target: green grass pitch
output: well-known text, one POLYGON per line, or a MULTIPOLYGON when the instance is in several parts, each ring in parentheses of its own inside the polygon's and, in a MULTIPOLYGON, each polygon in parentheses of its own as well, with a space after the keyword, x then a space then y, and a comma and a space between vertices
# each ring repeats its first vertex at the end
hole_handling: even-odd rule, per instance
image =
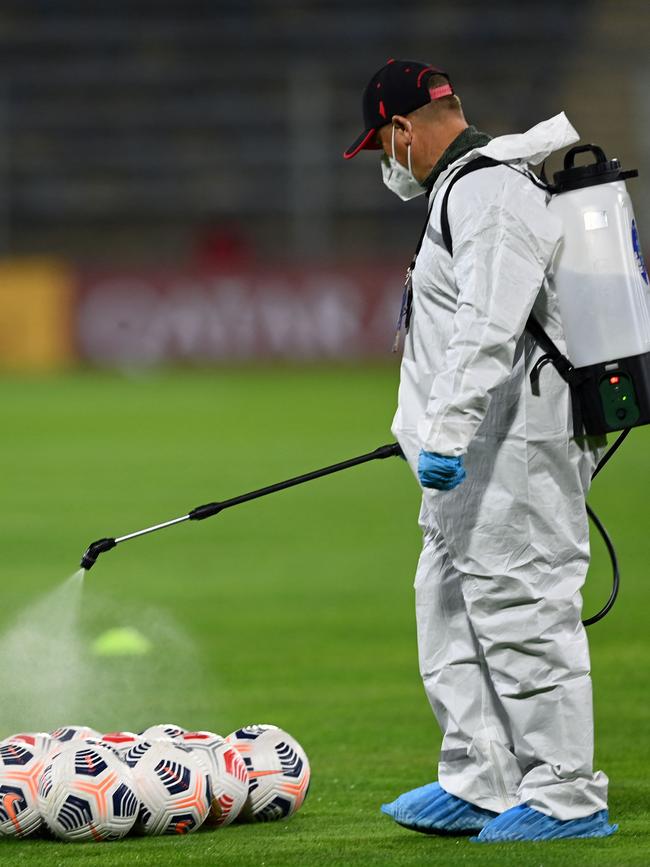
MULTIPOLYGON (((0 843, 0 864, 96 865, 419 865, 646 865, 650 863, 650 763, 648 514, 649 434, 638 429, 595 484, 591 500, 615 539, 621 558, 623 593, 611 616, 591 629, 597 729, 597 765, 610 775, 610 815, 622 827, 614 839, 481 847, 462 839, 439 839, 404 831, 378 812, 380 803, 434 778, 439 736, 418 679, 411 583, 419 550, 418 491, 405 465, 397 459, 372 464, 240 507, 201 524, 182 525, 104 553, 86 581, 83 600, 88 636, 111 626, 134 625, 146 632, 151 606, 192 638, 196 667, 185 661, 183 645, 157 646, 150 677, 135 661, 122 686, 107 694, 90 695, 87 719, 60 720, 105 728, 134 728, 167 721, 224 732, 248 722, 275 722, 301 740, 312 762, 312 789, 302 811, 290 822, 232 828, 180 838, 130 838, 118 844, 67 845, 42 840, 0 843)), ((124 533, 181 514, 200 503, 232 495, 372 449, 391 440, 389 429, 395 398, 396 368, 329 368, 224 370, 125 376, 87 372, 51 377, 3 377, 4 412, 0 457, 0 624, 5 628, 17 611, 72 573, 86 544, 100 536, 124 533)), ((609 593, 609 567, 600 542, 594 537, 594 561, 586 592, 586 612, 591 614, 609 593)), ((19 659, 2 659, 28 679, 19 659)))

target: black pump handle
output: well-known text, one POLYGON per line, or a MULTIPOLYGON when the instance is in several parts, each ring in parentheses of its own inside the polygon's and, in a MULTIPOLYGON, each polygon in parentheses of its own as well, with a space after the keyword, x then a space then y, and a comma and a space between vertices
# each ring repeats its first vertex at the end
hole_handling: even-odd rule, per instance
POLYGON ((586 144, 572 148, 565 154, 564 161, 564 170, 566 170, 574 168, 575 161, 575 157, 577 154, 589 152, 595 156, 595 162, 608 162, 607 157, 604 151, 598 145, 590 144, 586 144))

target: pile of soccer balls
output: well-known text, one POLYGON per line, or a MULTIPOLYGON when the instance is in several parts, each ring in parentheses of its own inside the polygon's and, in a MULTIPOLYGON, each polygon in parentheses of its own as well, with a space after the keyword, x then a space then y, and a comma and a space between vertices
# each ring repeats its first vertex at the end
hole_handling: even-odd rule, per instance
POLYGON ((119 732, 103 735, 85 726, 69 726, 50 733, 19 733, 0 742, 0 836, 26 837, 42 830, 66 841, 104 841, 121 839, 132 831, 146 835, 185 834, 204 827, 221 828, 235 821, 256 822, 288 818, 300 808, 307 794, 310 778, 309 762, 303 749, 291 735, 274 725, 245 726, 224 738, 210 731, 189 732, 171 724, 152 726, 141 733, 119 732))

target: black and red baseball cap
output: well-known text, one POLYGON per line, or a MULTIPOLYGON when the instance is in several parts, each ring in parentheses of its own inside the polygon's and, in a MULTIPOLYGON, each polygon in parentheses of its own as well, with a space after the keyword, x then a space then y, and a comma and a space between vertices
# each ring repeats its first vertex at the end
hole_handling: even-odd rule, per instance
POLYGON ((363 149, 377 149, 381 146, 376 143, 376 133, 381 127, 389 123, 394 114, 406 115, 434 100, 454 93, 447 73, 436 67, 416 61, 391 59, 379 70, 373 76, 363 92, 362 106, 365 129, 343 153, 344 159, 350 159, 363 149), (427 87, 428 73, 443 75, 448 83, 434 88, 427 87))

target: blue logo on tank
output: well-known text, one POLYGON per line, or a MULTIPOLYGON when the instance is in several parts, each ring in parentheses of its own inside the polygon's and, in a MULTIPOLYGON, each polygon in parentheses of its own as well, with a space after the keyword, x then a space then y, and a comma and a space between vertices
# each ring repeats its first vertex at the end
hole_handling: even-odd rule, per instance
POLYGON ((634 255, 642 277, 645 283, 650 285, 650 282, 640 245, 638 232, 635 220, 632 220, 632 240, 634 255))

